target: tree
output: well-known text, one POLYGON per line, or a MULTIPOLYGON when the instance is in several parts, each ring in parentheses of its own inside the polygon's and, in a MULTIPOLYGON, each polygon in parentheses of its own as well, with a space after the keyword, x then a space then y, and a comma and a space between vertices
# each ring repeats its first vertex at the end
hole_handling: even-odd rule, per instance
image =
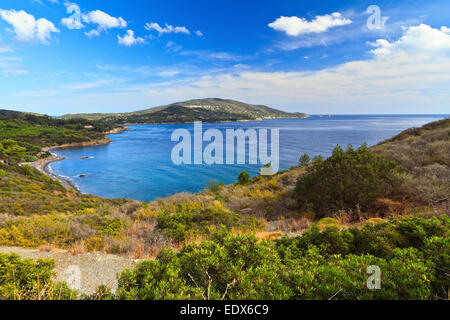
POLYGON ((238 177, 238 180, 240 184, 245 184, 249 182, 250 175, 245 171, 244 171, 240 173, 238 177))
POLYGON ((308 154, 304 153, 306 154, 303 154, 300 158, 299 163, 300 167, 304 167, 308 165, 309 164, 311 160, 308 154))
POLYGON ((20 146, 16 141, 9 139, 5 139, 0 142, 0 158, 4 158, 8 164, 16 163, 22 161, 25 156, 26 149, 20 146))
POLYGON ((314 211, 319 218, 326 217, 340 210, 353 210, 358 206, 364 210, 368 209, 372 203, 382 195, 389 196, 397 177, 395 173, 399 171, 398 167, 392 162, 371 152, 365 144, 356 150, 350 145, 346 151, 339 146, 335 148, 331 157, 325 160, 313 161, 306 174, 298 179, 296 187, 295 196, 301 209, 307 211, 314 211))

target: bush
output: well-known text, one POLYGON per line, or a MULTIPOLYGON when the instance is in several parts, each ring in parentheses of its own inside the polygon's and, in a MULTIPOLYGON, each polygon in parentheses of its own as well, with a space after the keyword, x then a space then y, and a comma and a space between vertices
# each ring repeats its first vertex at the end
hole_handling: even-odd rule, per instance
POLYGON ((104 247, 105 243, 105 239, 104 238, 96 237, 92 237, 94 238, 89 238, 84 240, 84 246, 88 252, 101 251, 104 247))
POLYGON ((69 289, 65 283, 56 283, 52 281, 54 265, 54 261, 50 260, 39 260, 36 262, 30 259, 21 260, 18 255, 12 254, 6 254, 0 253, 0 299, 5 300, 64 300, 76 298, 77 293, 69 289))
POLYGON ((299 160, 299 165, 300 167, 304 167, 308 165, 311 161, 311 159, 308 154, 306 154, 306 153, 302 155, 299 160))
POLYGON ((163 251, 155 261, 144 262, 133 271, 126 271, 120 277, 118 294, 121 299, 253 299, 287 299, 290 295, 290 289, 282 284, 282 278, 277 275, 282 268, 281 262, 276 252, 265 242, 259 243, 254 236, 232 236, 218 233, 213 241, 204 241, 199 245, 187 245, 177 254, 171 250, 163 251))
POLYGON ((177 242, 181 242, 187 240, 188 238, 203 235, 211 235, 217 229, 223 227, 229 230, 235 229, 241 231, 253 231, 258 230, 264 227, 263 223, 253 216, 246 216, 231 211, 225 208, 220 201, 215 200, 208 208, 204 208, 190 207, 189 203, 182 203, 177 205, 174 211, 164 210, 158 215, 157 222, 157 227, 166 233, 177 242))
POLYGON ((435 297, 439 299, 447 299, 448 295, 448 291, 450 287, 450 279, 448 275, 450 272, 450 254, 449 250, 450 246, 450 239, 447 237, 433 237, 426 240, 424 250, 424 254, 427 259, 428 260, 432 261, 434 268, 434 273, 433 290, 435 293, 435 297))
POLYGON ((240 173, 238 177, 238 182, 241 184, 247 184, 249 182, 250 176, 246 171, 244 171, 240 173))
POLYGON ((374 201, 382 195, 390 192, 396 183, 398 168, 394 163, 372 153, 364 144, 355 151, 350 145, 346 152, 339 146, 335 148, 331 157, 325 160, 317 160, 309 167, 307 174, 299 178, 296 185, 295 196, 302 211, 315 211, 320 219, 340 210, 355 210, 358 206, 365 210, 369 208, 374 201))
POLYGON ((214 193, 218 193, 219 192, 221 187, 224 184, 219 184, 217 180, 213 180, 213 181, 208 182, 207 186, 207 190, 208 190, 214 193))
MULTIPOLYGON (((344 299, 427 299, 435 297, 435 286, 444 284, 436 282, 433 270, 433 263, 422 250, 413 247, 392 249, 385 258, 367 254, 355 254, 358 250, 352 232, 331 227, 321 233, 315 225, 312 232, 296 239, 283 238, 277 241, 259 241, 253 236, 233 236, 224 230, 217 231, 210 241, 203 241, 200 245, 193 244, 185 245, 177 254, 172 250, 163 250, 155 260, 143 262, 132 271, 124 271, 119 278, 118 299, 229 299, 233 300, 252 299, 344 299), (381 269, 381 290, 368 290, 367 285, 369 276, 367 267, 375 265, 381 269)), ((430 240, 429 255, 447 244, 439 240, 430 240)), ((443 254, 436 259, 441 264, 446 258, 443 254)))

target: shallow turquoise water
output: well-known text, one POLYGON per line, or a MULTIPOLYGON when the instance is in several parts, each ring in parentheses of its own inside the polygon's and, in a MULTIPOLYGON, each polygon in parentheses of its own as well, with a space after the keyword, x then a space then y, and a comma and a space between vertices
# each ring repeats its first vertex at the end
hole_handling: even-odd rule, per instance
MULTIPOLYGON (((53 172, 70 180, 84 193, 94 194, 107 198, 128 198, 147 201, 184 191, 193 192, 204 189, 207 183, 212 180, 222 181, 227 184, 236 182, 238 174, 244 170, 253 175, 257 174, 262 165, 176 165, 172 163, 171 156, 172 149, 178 143, 171 141, 172 132, 176 129, 186 129, 193 133, 193 124, 181 125, 146 125, 130 126, 130 130, 120 134, 109 136, 113 143, 103 146, 57 150, 53 152, 59 156, 66 157, 64 161, 53 163, 49 167, 53 172), (93 157, 83 161, 80 157, 93 157), (79 175, 86 175, 83 179, 79 175)), ((372 145, 391 137, 408 128, 444 118, 444 115, 340 115, 329 118, 314 116, 308 119, 283 119, 233 123, 203 124, 203 131, 214 127, 225 133, 225 129, 280 128, 280 171, 297 164, 301 154, 307 153, 312 157, 319 154, 327 157, 337 144, 344 146, 350 143, 356 147, 365 142, 372 145)))

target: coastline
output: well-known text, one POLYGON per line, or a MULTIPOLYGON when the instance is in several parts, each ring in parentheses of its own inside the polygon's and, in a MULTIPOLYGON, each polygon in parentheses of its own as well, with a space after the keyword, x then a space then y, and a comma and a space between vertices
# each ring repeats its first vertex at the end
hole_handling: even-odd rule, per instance
MULTIPOLYGON (((311 115, 305 115, 307 116, 299 117, 286 117, 264 118, 253 119, 239 120, 234 120, 212 121, 201 121, 206 124, 223 123, 230 123, 249 122, 256 121, 273 120, 294 119, 306 119, 311 118, 311 115)), ((196 122, 194 121, 190 121, 186 122, 149 122, 135 123, 127 122, 123 124, 124 126, 145 125, 163 125, 184 124, 193 124, 196 122)))
MULTIPOLYGON (((36 169, 43 174, 48 176, 53 179, 58 181, 62 184, 64 188, 68 190, 72 189, 72 188, 81 193, 81 191, 74 183, 69 180, 54 173, 49 169, 49 165, 52 163, 65 160, 65 157, 59 157, 53 154, 49 157, 32 162, 28 163, 23 163, 24 165, 28 165, 36 169)), ((72 143, 41 148, 41 152, 51 152, 51 150, 72 148, 87 147, 95 146, 106 145, 112 142, 107 135, 112 134, 119 134, 129 129, 130 128, 124 127, 119 127, 105 133, 105 138, 92 141, 72 143)))
POLYGON ((53 179, 58 181, 62 184, 65 189, 69 190, 72 188, 80 192, 80 190, 69 180, 57 175, 50 171, 48 167, 52 163, 60 161, 65 160, 65 158, 56 156, 52 155, 48 157, 34 162, 28 163, 24 163, 24 165, 28 165, 34 168, 43 174, 48 176, 53 179))

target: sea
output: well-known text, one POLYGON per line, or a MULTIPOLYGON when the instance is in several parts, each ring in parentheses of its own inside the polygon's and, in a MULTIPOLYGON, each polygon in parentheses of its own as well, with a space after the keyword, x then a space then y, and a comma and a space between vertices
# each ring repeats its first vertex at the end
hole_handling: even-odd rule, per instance
MULTIPOLYGON (((227 184, 236 183, 239 173, 246 171, 252 176, 259 174, 262 166, 266 164, 250 156, 250 146, 256 147, 254 141, 246 140, 246 154, 245 163, 237 164, 237 156, 229 161, 223 160, 224 164, 209 164, 202 159, 194 165, 194 153, 200 154, 212 142, 202 142, 194 137, 194 124, 165 124, 163 125, 131 125, 127 131, 109 136, 112 142, 107 145, 79 148, 53 150, 52 153, 66 159, 49 164, 48 169, 58 176, 68 180, 83 193, 96 195, 106 198, 125 198, 146 201, 150 201, 182 192, 197 192, 205 189, 209 182, 215 181, 227 184), (171 139, 176 132, 191 135, 190 139, 182 140, 191 142, 191 149, 177 154, 187 155, 191 154, 192 163, 178 163, 173 156, 174 150, 181 140, 171 139)), ((345 148, 350 144, 357 148, 364 143, 371 146, 396 135, 404 130, 448 117, 448 115, 340 115, 320 116, 316 115, 306 119, 276 119, 257 121, 221 123, 203 123, 200 140, 209 129, 219 130, 223 134, 223 153, 225 158, 227 151, 226 134, 240 129, 257 133, 258 143, 264 140, 261 132, 267 131, 268 152, 270 156, 272 143, 277 140, 273 133, 278 133, 278 149, 279 171, 298 165, 300 156, 307 153, 311 158, 320 154, 326 159, 338 144, 345 148)), ((230 152, 240 150, 235 142, 230 152)), ((220 155, 218 149, 212 155, 220 155)), ((222 141, 210 139, 220 144, 222 141)))

